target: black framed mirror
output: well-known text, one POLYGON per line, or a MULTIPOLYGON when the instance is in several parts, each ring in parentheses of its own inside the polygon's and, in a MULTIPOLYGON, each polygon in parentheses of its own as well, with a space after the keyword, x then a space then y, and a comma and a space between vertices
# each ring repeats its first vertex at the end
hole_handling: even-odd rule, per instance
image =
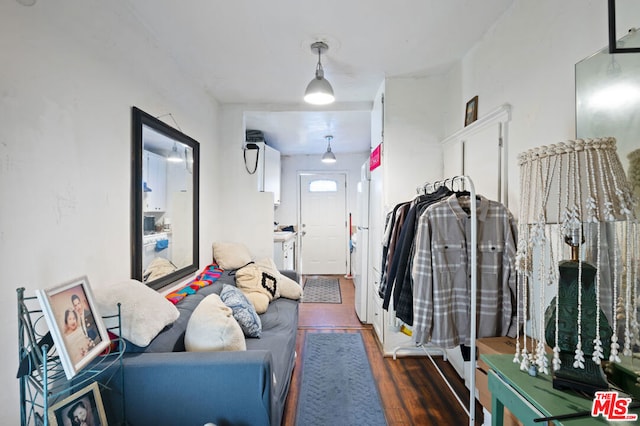
POLYGON ((199 143, 185 134, 137 108, 132 107, 132 177, 131 240, 132 262, 131 276, 157 290, 198 270, 199 248, 199 143))
POLYGON ((631 40, 618 39, 617 32, 617 28, 620 28, 619 21, 622 17, 635 16, 637 18, 638 5, 636 0, 608 0, 608 21, 609 53, 640 53, 640 44, 631 40), (634 11, 637 13, 634 15, 634 11))

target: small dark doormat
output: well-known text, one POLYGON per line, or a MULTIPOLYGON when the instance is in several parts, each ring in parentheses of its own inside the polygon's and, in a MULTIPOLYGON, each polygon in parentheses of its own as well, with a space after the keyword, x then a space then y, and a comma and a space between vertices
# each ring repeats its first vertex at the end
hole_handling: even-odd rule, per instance
POLYGON ((338 304, 342 303, 341 298, 341 294, 339 282, 338 278, 318 277, 310 277, 306 279, 303 291, 302 303, 333 303, 338 304))
POLYGON ((302 377, 296 419, 296 426, 354 425, 381 426, 387 424, 376 384, 374 380, 362 337, 360 333, 308 333, 305 339, 302 357, 302 377))

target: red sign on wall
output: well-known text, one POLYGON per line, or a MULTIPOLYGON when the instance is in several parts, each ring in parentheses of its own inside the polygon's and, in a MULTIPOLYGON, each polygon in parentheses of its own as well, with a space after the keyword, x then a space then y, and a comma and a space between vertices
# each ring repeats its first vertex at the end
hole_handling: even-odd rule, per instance
POLYGON ((381 165, 382 143, 381 143, 371 152, 370 157, 370 171, 372 171, 381 165))

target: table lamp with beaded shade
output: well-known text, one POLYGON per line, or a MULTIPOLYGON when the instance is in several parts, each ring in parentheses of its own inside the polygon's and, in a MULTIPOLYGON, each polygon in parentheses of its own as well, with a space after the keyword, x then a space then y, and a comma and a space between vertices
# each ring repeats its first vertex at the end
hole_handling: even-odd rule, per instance
POLYGON ((522 370, 534 365, 540 372, 553 374, 553 387, 575 389, 592 394, 608 387, 601 365, 603 361, 620 362, 620 347, 625 355, 631 355, 632 348, 638 342, 638 225, 634 213, 634 199, 616 150, 614 138, 574 140, 531 149, 519 155, 521 195, 517 263, 519 272, 518 295, 527 309, 530 293, 537 293, 541 301, 532 301, 531 306, 538 305, 539 311, 532 328, 537 330, 537 346, 530 350, 517 344, 515 362, 520 362, 522 370), (545 353, 544 341, 554 350, 550 370, 545 353), (546 294, 556 289, 550 305, 545 306, 546 294))

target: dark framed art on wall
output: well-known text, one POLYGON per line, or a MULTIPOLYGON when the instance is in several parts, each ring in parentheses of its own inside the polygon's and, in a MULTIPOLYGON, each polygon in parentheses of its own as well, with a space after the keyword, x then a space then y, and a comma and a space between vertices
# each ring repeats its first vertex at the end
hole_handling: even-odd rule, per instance
POLYGON ((465 121, 464 123, 465 127, 473 122, 477 120, 478 106, 478 96, 474 96, 471 100, 468 101, 466 105, 465 116, 465 121))

